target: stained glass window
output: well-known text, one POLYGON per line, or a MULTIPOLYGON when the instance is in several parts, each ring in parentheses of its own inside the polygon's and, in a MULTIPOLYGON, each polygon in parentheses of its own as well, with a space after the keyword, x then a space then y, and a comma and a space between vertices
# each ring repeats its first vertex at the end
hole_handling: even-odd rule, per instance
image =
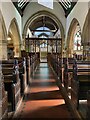
POLYGON ((81 32, 79 31, 75 34, 74 43, 74 50, 81 50, 81 32))

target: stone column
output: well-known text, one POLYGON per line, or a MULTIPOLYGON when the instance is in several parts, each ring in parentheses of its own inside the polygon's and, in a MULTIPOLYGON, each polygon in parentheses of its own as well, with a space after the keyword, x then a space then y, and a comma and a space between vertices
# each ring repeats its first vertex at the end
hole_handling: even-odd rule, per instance
POLYGON ((14 45, 14 52, 13 50, 14 54, 14 57, 20 57, 21 53, 20 55, 21 51, 21 46, 19 45, 14 45))
POLYGON ((1 60, 4 59, 2 60, 7 59, 7 40, 0 40, 0 60, 1 60))

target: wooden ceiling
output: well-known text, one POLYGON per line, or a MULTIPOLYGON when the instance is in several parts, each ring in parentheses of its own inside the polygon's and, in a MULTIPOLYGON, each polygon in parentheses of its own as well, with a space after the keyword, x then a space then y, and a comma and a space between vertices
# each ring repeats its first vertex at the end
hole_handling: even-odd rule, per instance
POLYGON ((58 29, 58 27, 54 20, 53 21, 50 17, 44 16, 40 16, 42 17, 38 17, 38 19, 35 19, 31 24, 29 28, 31 31, 36 32, 34 31, 39 32, 44 31, 45 32, 49 32, 56 33, 58 29), (48 30, 38 30, 36 29, 41 27, 45 28, 43 27, 46 27, 50 29, 48 30))

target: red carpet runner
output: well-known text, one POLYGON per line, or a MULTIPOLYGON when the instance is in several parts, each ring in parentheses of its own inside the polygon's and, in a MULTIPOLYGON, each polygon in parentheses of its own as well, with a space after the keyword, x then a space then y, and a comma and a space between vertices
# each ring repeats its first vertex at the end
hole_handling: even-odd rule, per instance
POLYGON ((56 120, 57 118, 65 120, 66 119, 70 120, 71 118, 71 117, 66 105, 65 104, 64 100, 61 95, 59 89, 56 85, 54 77, 51 70, 50 69, 47 64, 48 63, 40 63, 40 64, 37 69, 32 79, 32 82, 29 88, 28 89, 24 99, 19 109, 15 115, 14 118, 18 118, 18 120, 20 119, 21 120, 22 118, 25 119, 29 118, 30 120, 35 118, 42 119, 42 120, 45 119, 45 120, 50 119, 54 119, 56 120))

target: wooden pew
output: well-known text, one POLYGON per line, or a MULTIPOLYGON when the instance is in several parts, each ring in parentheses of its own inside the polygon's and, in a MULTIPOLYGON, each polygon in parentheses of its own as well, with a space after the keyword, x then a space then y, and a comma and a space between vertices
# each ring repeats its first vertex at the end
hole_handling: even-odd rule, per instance
POLYGON ((68 90, 68 58, 63 58, 63 69, 64 67, 63 74, 63 83, 66 90, 68 90))
POLYGON ((60 82, 63 83, 63 62, 61 56, 57 55, 57 67, 56 72, 57 70, 57 76, 60 82))
POLYGON ((75 59, 73 58, 63 58, 63 64, 64 68, 63 75, 63 80, 64 86, 67 92, 68 92, 70 87, 71 87, 71 81, 73 78, 73 67, 75 59))
POLYGON ((35 58, 35 70, 40 62, 40 57, 39 53, 36 53, 35 58))
POLYGON ((79 109, 79 100, 87 99, 87 92, 90 88, 90 78, 89 80, 90 76, 90 66, 89 62, 88 64, 84 61, 80 63, 79 61, 79 65, 77 61, 76 63, 76 66, 74 66, 73 73, 73 78, 71 86, 72 90, 71 95, 71 99, 74 103, 77 109, 78 107, 79 109))
POLYGON ((30 64, 30 59, 29 52, 27 52, 24 50, 22 51, 21 52, 21 57, 24 58, 25 56, 26 60, 26 72, 27 76, 26 74, 27 78, 27 85, 29 85, 31 81, 30 82, 31 78, 31 73, 30 75, 31 71, 30 64))
POLYGON ((62 73, 63 73, 62 60, 63 59, 61 59, 59 54, 54 54, 56 53, 52 54, 49 54, 48 56, 48 60, 49 64, 53 70, 55 74, 57 81, 57 82, 61 82, 62 84, 62 82, 63 77, 62 79, 63 75, 62 73))
POLYGON ((40 60, 39 56, 40 58, 39 53, 29 53, 30 61, 30 69, 31 73, 30 71, 31 77, 33 75, 36 68, 40 61, 40 60))
POLYGON ((89 120, 90 118, 90 90, 88 90, 87 95, 87 120, 89 120))
POLYGON ((33 60, 34 56, 33 54, 28 55, 30 56, 30 64, 31 74, 30 72, 31 76, 33 75, 34 65, 34 58, 33 60))
POLYGON ((19 73, 20 81, 21 95, 22 97, 25 93, 25 91, 27 87, 27 78, 26 74, 27 76, 26 71, 26 61, 25 57, 23 58, 19 57, 21 58, 13 58, 17 60, 18 60, 18 65, 19 73))
POLYGON ((30 65, 30 57, 28 55, 26 58, 26 70, 27 76, 26 74, 27 78, 27 85, 29 85, 31 81, 31 76, 30 72, 31 74, 30 65))
POLYGON ((51 56, 51 66, 53 69, 56 74, 56 57, 53 53, 51 56))
POLYGON ((51 53, 47 53, 47 61, 50 66, 51 57, 51 53))
POLYGON ((15 111, 17 109, 20 99, 20 84, 19 73, 18 69, 17 62, 16 60, 2 60, 2 70, 4 77, 4 81, 5 89, 8 93, 8 111, 15 111))
POLYGON ((37 53, 33 52, 34 53, 30 52, 22 51, 21 53, 23 58, 24 56, 26 59, 26 64, 27 78, 27 84, 31 82, 31 76, 33 75, 36 68, 40 61, 40 54, 38 51, 37 53))

